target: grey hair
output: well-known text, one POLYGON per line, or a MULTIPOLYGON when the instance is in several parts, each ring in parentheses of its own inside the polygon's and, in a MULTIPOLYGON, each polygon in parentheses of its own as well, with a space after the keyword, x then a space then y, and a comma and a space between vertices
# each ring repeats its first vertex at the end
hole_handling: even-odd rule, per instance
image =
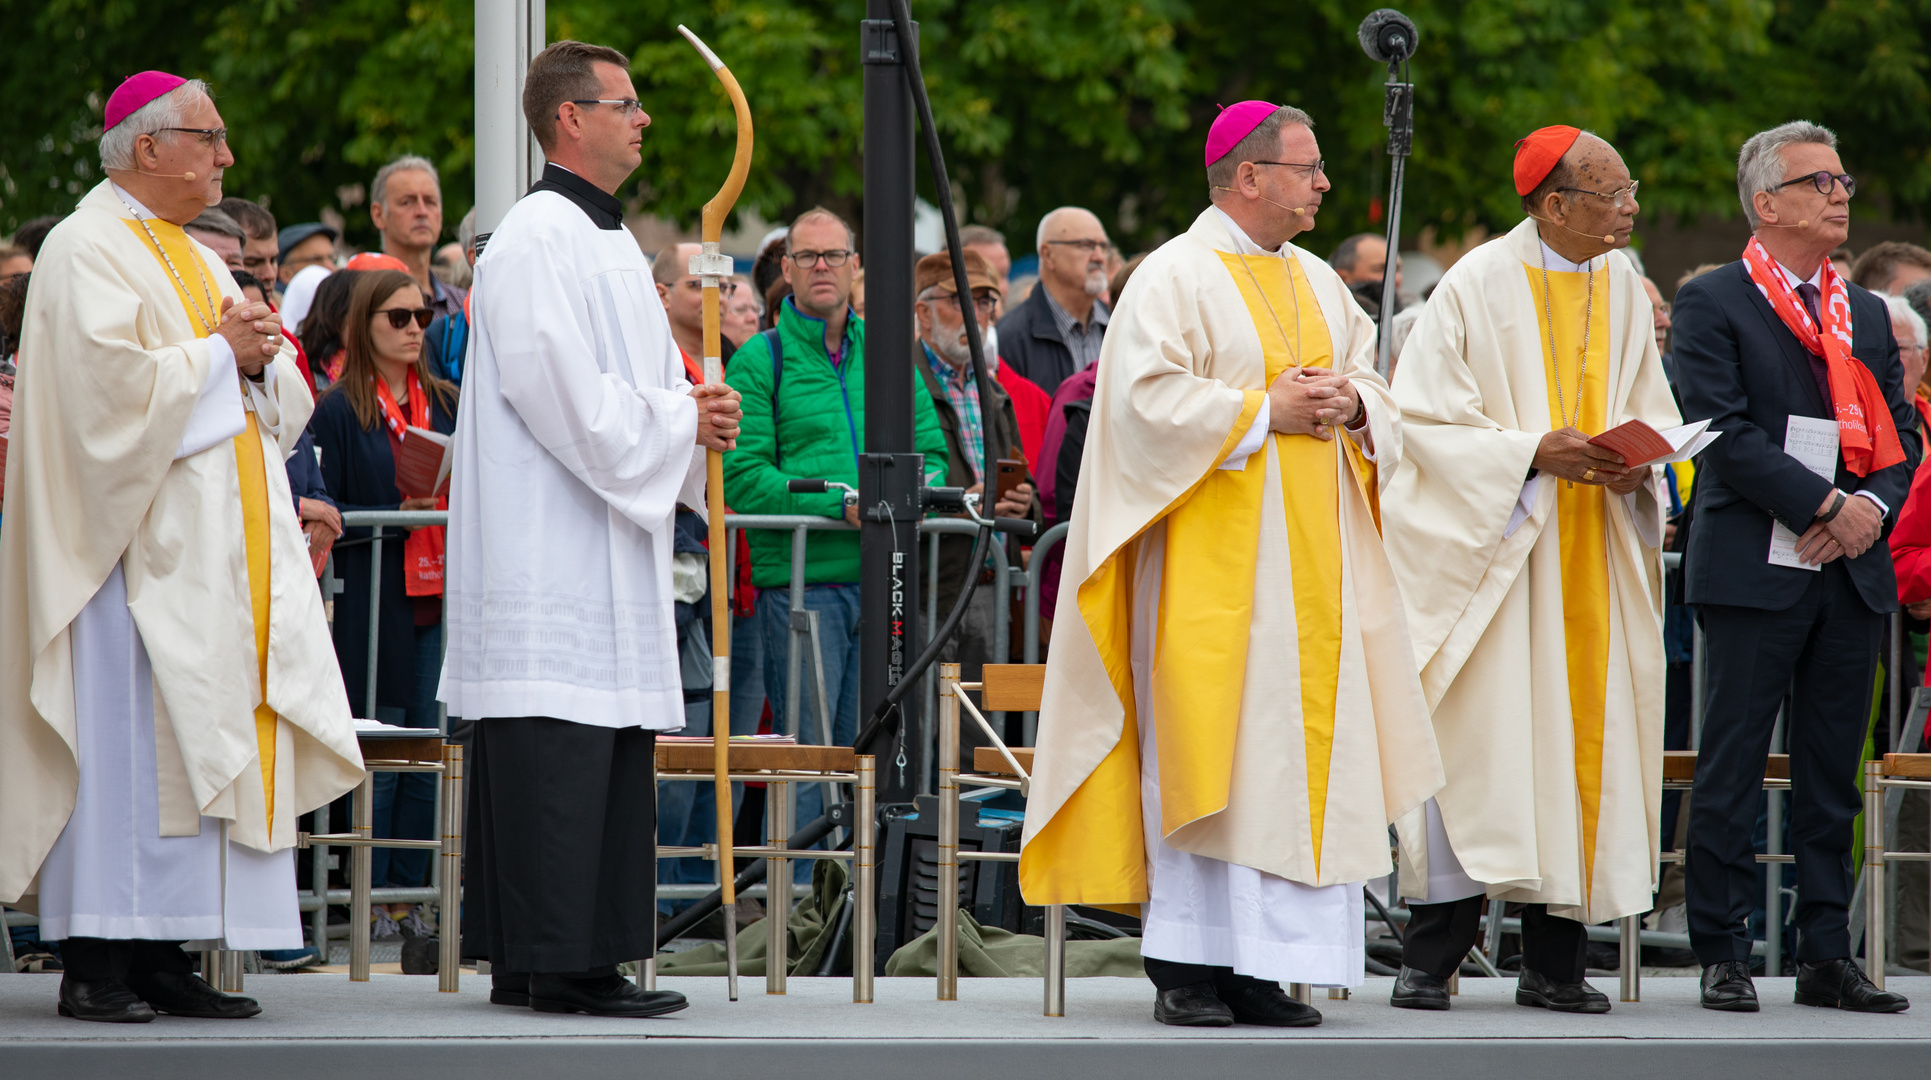
POLYGON ((1931 279, 1925 279, 1911 285, 1904 290, 1903 297, 1919 315, 1931 323, 1931 279))
POLYGON ((398 172, 409 171, 422 171, 427 173, 440 189, 439 175, 432 162, 420 156, 414 155, 404 155, 383 166, 375 176, 371 186, 371 202, 386 205, 386 189, 389 179, 398 172))
POLYGON ((205 82, 192 79, 137 109, 112 128, 103 132, 100 144, 100 158, 103 168, 109 170, 136 171, 134 145, 141 135, 158 136, 167 128, 184 126, 189 111, 195 103, 196 95, 212 98, 205 82))
POLYGON ((474 250, 476 231, 475 227, 476 217, 476 211, 473 206, 462 218, 458 224, 456 234, 457 240, 465 252, 474 250))
POLYGON ((210 207, 203 212, 183 227, 223 235, 244 246, 248 239, 246 232, 233 216, 222 210, 210 207))
POLYGON ((1056 216, 1069 211, 1092 212, 1086 208, 1077 206, 1065 205, 1054 209, 1041 217, 1036 230, 1035 251, 1043 250, 1046 239, 1046 235, 1049 224, 1056 216))
POLYGON ((1244 162, 1266 160, 1278 151, 1282 131, 1292 124, 1313 128, 1314 122, 1307 112, 1292 106, 1280 106, 1221 157, 1206 167, 1210 200, 1215 188, 1232 186, 1240 164, 1244 162))
POLYGON ((1893 321, 1901 319, 1915 331, 1917 345, 1922 348, 1928 343, 1926 319, 1902 296, 1879 293, 1885 300, 1893 321))
POLYGON ((1754 206, 1754 194, 1771 191, 1783 182, 1784 163, 1782 153, 1785 148, 1801 144, 1820 144, 1835 149, 1838 137, 1829 129, 1805 119, 1786 123, 1754 135, 1741 146, 1738 161, 1738 194, 1747 221, 1753 232, 1760 226, 1761 220, 1754 206))

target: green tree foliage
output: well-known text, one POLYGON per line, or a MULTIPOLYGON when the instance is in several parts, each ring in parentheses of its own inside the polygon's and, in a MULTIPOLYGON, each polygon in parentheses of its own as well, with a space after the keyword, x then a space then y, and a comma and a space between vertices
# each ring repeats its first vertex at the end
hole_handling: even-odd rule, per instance
MULTIPOLYGON (((1407 223, 1453 234, 1474 225, 1503 229, 1520 217, 1508 179, 1514 140, 1541 124, 1570 123, 1596 130, 1624 150, 1650 213, 1735 215, 1734 152, 1751 131, 1802 115, 1838 129, 1865 208, 1918 218, 1931 206, 1931 90, 1925 81, 1931 0, 1404 0, 1419 27, 1417 141, 1407 192, 1407 223)), ((1204 202, 1199 147, 1218 105, 1254 96, 1298 104, 1314 114, 1333 183, 1322 231, 1334 239, 1368 225, 1387 181, 1380 121, 1382 69, 1359 54, 1353 29, 1375 0, 916 0, 926 75, 959 194, 971 218, 1006 228, 1019 251, 1042 213, 1066 202, 1093 207, 1128 247, 1144 247, 1184 228, 1204 202)), ((376 167, 400 152, 422 153, 443 168, 450 229, 473 189, 473 0, 249 0, 193 5, 177 0, 0 0, 6 116, 0 123, 0 233, 37 214, 63 211, 100 177, 94 147, 105 97, 125 74, 154 66, 209 79, 239 156, 227 190, 265 199, 285 221, 341 212, 357 241, 372 241, 363 192, 376 167)), ((731 152, 731 113, 713 78, 672 28, 686 22, 733 65, 758 118, 758 157, 742 206, 776 219, 818 202, 856 216, 862 195, 861 0, 550 0, 550 35, 605 42, 627 50, 653 125, 630 197, 643 209, 689 222, 722 176, 731 152)))

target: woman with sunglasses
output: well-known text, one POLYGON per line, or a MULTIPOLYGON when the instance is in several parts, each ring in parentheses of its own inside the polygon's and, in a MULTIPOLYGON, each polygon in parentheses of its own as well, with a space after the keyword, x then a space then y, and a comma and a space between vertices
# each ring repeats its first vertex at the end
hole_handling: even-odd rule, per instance
MULTIPOLYGON (((328 491, 342 511, 444 509, 446 500, 398 489, 396 460, 413 427, 449 434, 455 428, 457 389, 431 372, 423 356, 424 333, 433 316, 412 276, 396 269, 357 273, 342 328, 342 364, 338 380, 319 399, 311 425, 328 491)), ((375 718, 412 727, 437 727, 436 683, 440 668, 442 621, 442 527, 385 533, 382 556, 375 718)), ((345 587, 336 597, 335 647, 356 715, 367 715, 370 528, 351 528, 334 547, 336 575, 345 587)), ((377 773, 375 785, 375 835, 423 840, 432 837, 434 781, 425 774, 377 773)), ((372 881, 377 888, 416 886, 427 881, 428 853, 377 848, 372 881)), ((394 937, 399 930, 426 936, 430 931, 406 904, 375 907, 376 937, 394 937)))

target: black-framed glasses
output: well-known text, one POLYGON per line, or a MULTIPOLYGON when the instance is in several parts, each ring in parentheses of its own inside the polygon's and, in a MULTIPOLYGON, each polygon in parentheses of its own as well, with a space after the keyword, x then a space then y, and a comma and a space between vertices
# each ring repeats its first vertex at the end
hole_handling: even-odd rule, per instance
POLYGON ((642 103, 637 99, 629 98, 627 99, 571 99, 570 103, 583 106, 606 104, 620 107, 623 114, 626 118, 632 118, 642 113, 643 109, 642 103))
POLYGON ((1602 192, 1574 187, 1560 187, 1556 190, 1587 194, 1600 198, 1611 199, 1618 208, 1625 206, 1625 200, 1633 204, 1641 181, 1633 180, 1625 187, 1606 192, 1602 192))
POLYGON ((165 127, 159 131, 188 133, 196 136, 203 145, 213 148, 218 148, 226 144, 228 132, 227 127, 207 128, 165 127))
POLYGON ((1043 243, 1054 245, 1071 247, 1076 249, 1083 254, 1089 256, 1095 252, 1107 249, 1110 245, 1106 240, 1076 239, 1074 240, 1050 240, 1043 243))
POLYGON ((811 270, 822 262, 825 267, 834 269, 844 266, 854 253, 848 249, 835 249, 823 251, 814 251, 808 250, 788 253, 785 257, 798 267, 811 270))
POLYGON ((1323 158, 1313 163, 1295 163, 1272 161, 1253 161, 1252 164, 1295 168, 1309 170, 1313 173, 1325 175, 1325 162, 1323 158))
POLYGON ((1834 174, 1825 169, 1798 177, 1776 184, 1771 190, 1774 191, 1809 181, 1820 194, 1829 195, 1837 184, 1842 184, 1847 196, 1854 196, 1856 185, 1855 178, 1848 174, 1834 174))
POLYGON ((392 328, 402 330, 413 319, 419 328, 426 330, 435 316, 434 310, 428 307, 406 308, 377 309, 371 315, 386 315, 392 328))

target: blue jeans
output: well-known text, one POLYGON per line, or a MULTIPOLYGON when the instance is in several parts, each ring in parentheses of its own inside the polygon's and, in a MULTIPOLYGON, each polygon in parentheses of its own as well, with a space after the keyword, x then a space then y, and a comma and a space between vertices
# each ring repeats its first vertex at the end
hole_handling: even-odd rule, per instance
MULTIPOLYGON (((860 592, 856 584, 807 585, 803 598, 805 609, 819 612, 819 631, 833 743, 850 746, 858 731, 860 592)), ((759 592, 755 619, 762 632, 764 655, 764 683, 773 714, 773 732, 795 734, 801 744, 821 743, 819 714, 815 707, 811 658, 808 648, 800 653, 800 717, 791 722, 786 713, 790 596, 789 588, 769 588, 759 592)), ((800 785, 794 827, 801 827, 824 813, 822 785, 800 785)), ((810 881, 811 862, 802 860, 796 864, 798 882, 810 881)))
MULTIPOLYGON (((678 781, 659 783, 657 812, 659 843, 664 846, 696 846, 713 842, 717 838, 714 785, 700 782, 678 781)), ((756 734, 765 701, 761 630, 754 618, 733 619, 732 642, 731 735, 756 734)), ((700 858, 660 860, 658 881, 663 884, 708 884, 715 880, 714 864, 700 858)), ((686 704, 686 725, 681 735, 704 736, 712 734, 712 704, 708 699, 686 704)), ((660 913, 671 914, 687 905, 688 901, 659 900, 660 913)), ((742 785, 734 785, 734 809, 741 795, 742 785)))
MULTIPOLYGON (((436 778, 433 774, 377 772, 373 780, 374 834, 377 838, 435 839, 436 778)), ((436 694, 442 663, 442 624, 415 628, 417 691, 408 706, 400 711, 379 706, 378 717, 388 722, 430 729, 439 728, 439 707, 436 694)), ((411 887, 426 884, 431 852, 423 850, 405 851, 379 847, 372 849, 372 887, 411 887)))

